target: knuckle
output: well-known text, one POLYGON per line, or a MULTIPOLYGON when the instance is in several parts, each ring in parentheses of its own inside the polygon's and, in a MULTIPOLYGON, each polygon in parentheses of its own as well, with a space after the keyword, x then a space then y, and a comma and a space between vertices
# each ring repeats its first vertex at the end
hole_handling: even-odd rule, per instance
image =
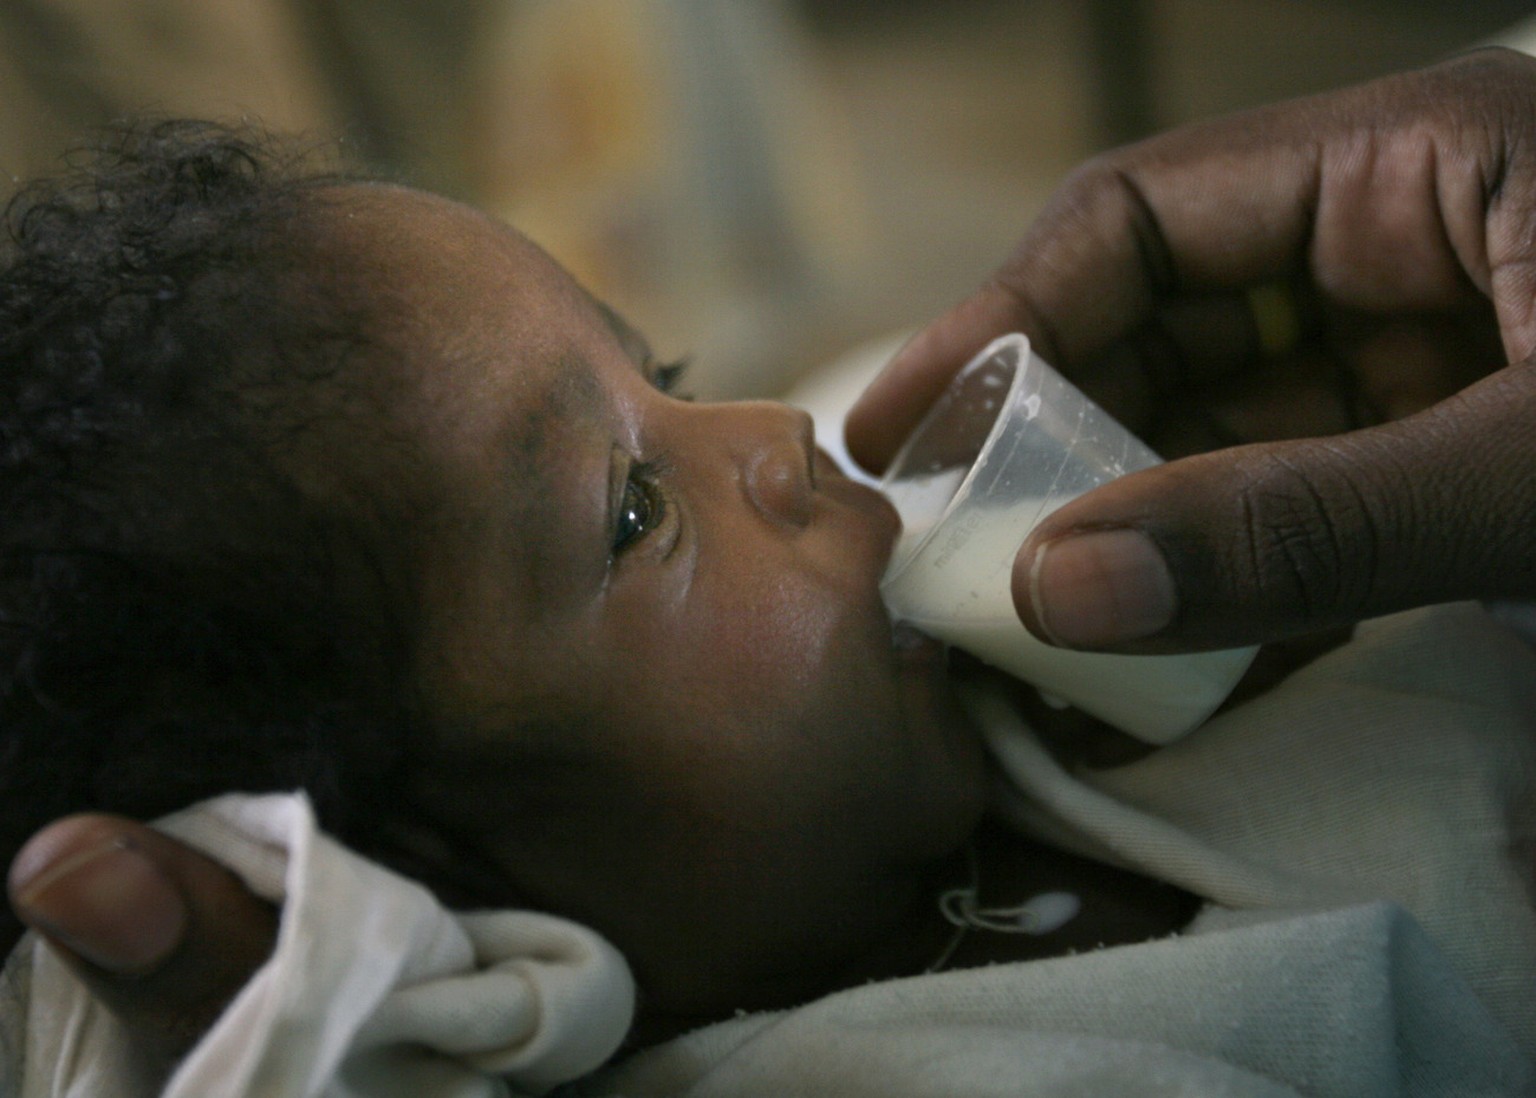
POLYGON ((1314 465, 1303 466, 1278 452, 1250 458, 1239 494, 1242 536, 1233 548, 1235 569, 1260 593, 1262 602, 1287 614, 1298 612, 1309 622, 1319 623, 1350 617, 1371 603, 1384 531, 1377 500, 1357 486, 1352 476, 1323 473, 1314 465))
POLYGON ((1413 518, 1422 558, 1435 561, 1438 583, 1454 596, 1526 595, 1536 587, 1536 414, 1536 372, 1532 363, 1522 363, 1469 390, 1453 396, 1417 419, 1413 428, 1420 445, 1434 457, 1417 481, 1422 499, 1413 518))
POLYGON ((1486 98, 1500 81, 1527 81, 1536 76, 1536 61, 1521 51, 1497 44, 1486 44, 1446 60, 1437 70, 1431 70, 1429 77, 1439 73, 1445 73, 1466 96, 1475 99, 1486 98))

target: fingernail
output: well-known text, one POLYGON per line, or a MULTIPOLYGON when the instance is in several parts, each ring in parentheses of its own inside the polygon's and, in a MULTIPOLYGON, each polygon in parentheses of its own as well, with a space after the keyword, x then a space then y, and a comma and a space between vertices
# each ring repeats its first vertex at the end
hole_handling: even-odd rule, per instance
POLYGON ((1177 607, 1175 588, 1165 560, 1153 542, 1141 532, 1128 528, 1075 534, 1052 540, 1037 550, 1031 566, 1029 596, 1039 623, 1054 642, 1065 647, 1097 647, 1138 639, 1156 633, 1172 622, 1177 607))
POLYGON ((121 975, 144 974, 164 962, 182 938, 187 916, 184 901, 160 871, 138 848, 120 836, 64 857, 56 863, 41 866, 24 879, 12 881, 15 911, 31 926, 96 966, 121 975))

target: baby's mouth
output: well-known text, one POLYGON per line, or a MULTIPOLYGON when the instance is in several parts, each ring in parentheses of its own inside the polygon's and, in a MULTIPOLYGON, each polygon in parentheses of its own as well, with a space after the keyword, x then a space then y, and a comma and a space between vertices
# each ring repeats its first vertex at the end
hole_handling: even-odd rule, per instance
POLYGON ((893 621, 891 633, 892 660, 899 675, 932 684, 947 680, 950 666, 950 649, 948 645, 905 622, 893 621))
POLYGON ((947 646, 937 639, 902 621, 892 620, 892 649, 899 654, 904 654, 942 656, 947 650, 947 646))

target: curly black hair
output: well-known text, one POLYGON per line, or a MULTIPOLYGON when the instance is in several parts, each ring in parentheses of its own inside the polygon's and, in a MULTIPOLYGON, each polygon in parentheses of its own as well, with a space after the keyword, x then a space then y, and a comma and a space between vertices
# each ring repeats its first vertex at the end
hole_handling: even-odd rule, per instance
POLYGON ((359 597, 357 577, 373 568, 354 520, 310 497, 277 460, 277 439, 301 421, 300 401, 271 400, 273 389, 323 380, 366 340, 359 319, 302 292, 294 229, 334 177, 261 138, 202 123, 170 122, 118 130, 55 179, 25 188, 7 209, 0 251, 0 857, 7 861, 36 827, 65 813, 97 809, 148 819, 225 790, 308 789, 326 827, 366 851, 368 821, 386 800, 411 722, 397 687, 404 643, 381 598, 359 597))

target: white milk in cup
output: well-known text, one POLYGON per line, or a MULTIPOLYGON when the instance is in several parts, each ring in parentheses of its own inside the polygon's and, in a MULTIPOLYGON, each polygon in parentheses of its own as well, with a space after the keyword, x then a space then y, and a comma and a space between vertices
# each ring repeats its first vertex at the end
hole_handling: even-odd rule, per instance
POLYGON ((900 451, 880 485, 900 513, 904 528, 882 583, 882 593, 894 617, 966 651, 1038 688, 1147 742, 1163 744, 1197 727, 1224 700, 1253 659, 1255 647, 1180 655, 1124 655, 1067 651, 1037 641, 1018 620, 1009 591, 1014 557, 1028 534, 1054 509, 1112 478, 1160 463, 1156 455, 1029 350, 1028 338, 1016 333, 995 341, 960 372, 900 451))

